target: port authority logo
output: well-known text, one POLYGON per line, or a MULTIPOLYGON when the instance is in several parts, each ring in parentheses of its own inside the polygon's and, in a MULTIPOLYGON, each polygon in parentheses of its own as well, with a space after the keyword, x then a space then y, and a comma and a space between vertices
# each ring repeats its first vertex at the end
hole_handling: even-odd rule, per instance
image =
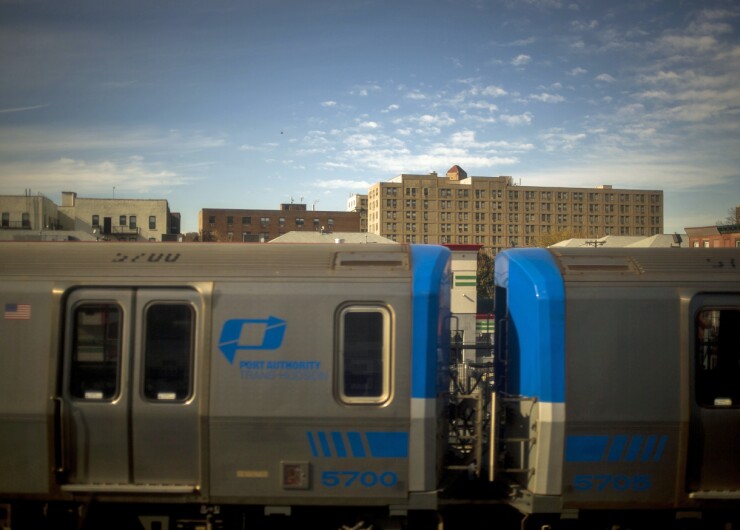
POLYGON ((231 319, 224 323, 219 341, 219 348, 231 365, 233 363, 238 350, 276 350, 281 347, 286 329, 286 321, 270 315, 267 319, 231 319))

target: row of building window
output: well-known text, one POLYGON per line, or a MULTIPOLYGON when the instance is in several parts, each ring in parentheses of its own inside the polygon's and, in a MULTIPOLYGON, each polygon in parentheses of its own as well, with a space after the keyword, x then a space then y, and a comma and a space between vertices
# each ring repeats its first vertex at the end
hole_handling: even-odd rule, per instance
MULTIPOLYGON (((544 223, 543 228, 549 228, 555 222, 560 225, 583 225, 585 220, 590 225, 603 225, 611 226, 618 224, 624 227, 633 225, 646 226, 646 216, 637 216, 633 218, 625 216, 612 216, 586 215, 544 214, 528 214, 520 218, 519 214, 508 214, 508 225, 496 224, 490 225, 490 232, 502 232, 502 226, 508 226, 510 230, 517 230, 522 220, 526 223, 544 223)), ((458 217, 457 222, 454 226, 458 226, 458 230, 467 231, 468 214, 458 217)), ((385 222, 386 232, 396 232, 397 223, 391 221, 396 220, 395 216, 389 216, 390 221, 385 222)), ((452 223, 432 223, 432 226, 438 226, 443 233, 448 226, 447 232, 452 223)), ((660 217, 649 217, 649 226, 658 226, 660 222, 660 217)), ((488 231, 488 225, 476 222, 475 226, 482 232, 488 231)), ((492 221, 504 222, 502 215, 492 216, 492 221)), ((416 221, 415 216, 406 216, 407 220, 416 221)), ((429 223, 423 223, 424 231, 428 231, 429 223)), ((409 226, 416 227, 416 223, 406 223, 407 231, 409 226)), ((445 220, 444 215, 440 220, 445 220)))
MULTIPOLYGON (((525 201, 538 199, 550 201, 555 197, 558 201, 583 201, 586 196, 589 202, 603 202, 612 203, 616 202, 623 203, 644 203, 649 202, 658 205, 661 201, 661 194, 623 193, 599 192, 533 191, 507 190, 506 195, 509 200, 518 200, 523 197, 525 201)), ((472 196, 477 199, 498 198, 503 198, 505 190, 499 189, 488 190, 484 189, 477 189, 471 190, 467 188, 437 188, 437 198, 467 198, 472 196)), ((427 198, 432 195, 428 187, 419 188, 413 187, 406 187, 403 194, 407 197, 416 197, 419 189, 418 195, 427 198)), ((383 187, 385 197, 398 197, 401 187, 383 187)))
MULTIPOLYGON (((127 216, 125 215, 119 215, 119 226, 127 226, 131 229, 137 229, 137 215, 131 215, 127 216)), ((91 223, 92 227, 96 228, 100 227, 100 215, 94 214, 92 217, 91 223)), ((156 216, 149 216, 149 230, 156 230, 157 227, 156 216)))
MULTIPOLYGON (((461 234, 455 235, 446 233, 431 237, 427 234, 418 235, 414 233, 406 233, 402 238, 407 243, 423 243, 438 242, 442 244, 468 244, 472 243, 492 247, 495 252, 499 252, 505 248, 520 246, 534 246, 540 244, 538 239, 535 235, 521 236, 517 235, 507 236, 495 235, 491 236, 485 235, 469 235, 461 234)), ((589 227, 585 236, 590 237, 599 237, 606 235, 639 236, 656 235, 660 233, 657 229, 646 230, 642 227, 633 228, 622 227, 618 230, 614 227, 604 227, 603 232, 596 227, 589 227)), ((400 237, 396 234, 386 234, 384 237, 398 242, 400 237)), ((567 230, 567 226, 558 226, 557 230, 567 230)), ((542 227, 548 228, 541 233, 548 233, 550 227, 542 227)))
POLYGON ((31 228, 30 215, 28 212, 23 212, 21 215, 21 223, 19 227, 16 220, 16 226, 14 226, 10 219, 10 212, 2 212, 1 224, 2 228, 22 228, 29 229, 31 228))
MULTIPOLYGON (((456 219, 458 221, 467 221, 472 215, 476 221, 486 221, 486 212, 475 212, 461 211, 455 212, 441 211, 436 215, 439 221, 456 219)), ((402 211, 406 220, 417 220, 417 214, 416 210, 385 210, 385 220, 398 220, 402 211)), ((540 220, 544 222, 550 222, 551 215, 547 213, 540 214, 532 213, 526 213, 523 218, 527 222, 535 221, 541 215, 540 220)), ((631 218, 627 215, 619 215, 619 224, 632 224, 631 218)), ((660 224, 661 220, 660 215, 650 215, 649 220, 650 224, 660 224)), ((518 222, 520 218, 518 213, 508 213, 509 222, 518 222)), ((638 224, 645 224, 645 215, 635 215, 634 222, 638 224)), ((493 221, 503 219, 503 213, 491 213, 489 218, 493 221)), ((558 222, 568 222, 568 214, 557 213, 558 222)), ((605 215, 604 219, 606 223, 610 224, 614 223, 615 215, 605 215)), ((429 211, 422 211, 420 216, 426 221, 430 220, 429 211)), ((636 207, 634 214, 645 214, 644 207, 636 207)), ((584 215, 573 215, 574 222, 581 218, 581 223, 584 215)), ((582 213, 583 209, 574 207, 573 213, 582 213)), ((589 209, 589 213, 599 213, 599 208, 589 209)), ((613 209, 607 208, 605 213, 615 213, 613 209)), ((551 208, 544 208, 542 212, 549 212, 551 208)), ((373 215, 371 221, 376 220, 373 215)), ((650 213, 655 213, 652 208, 650 213)), ((567 212, 567 208, 562 210, 567 212)))
MULTIPOLYGON (((494 201, 490 202, 484 201, 473 201, 473 210, 503 210, 505 205, 509 211, 551 211, 566 212, 570 210, 574 212, 583 212, 586 205, 588 212, 593 213, 601 212, 610 213, 616 213, 618 208, 619 213, 625 214, 634 213, 646 213, 646 205, 615 204, 585 203, 556 203, 512 202, 494 201)), ((433 210, 437 209, 444 210, 470 210, 470 201, 462 200, 455 201, 449 200, 430 201, 424 200, 418 203, 415 199, 407 199, 403 205, 406 210, 416 210, 420 204, 423 210, 433 210)), ((386 199, 385 208, 390 209, 398 209, 399 203, 397 199, 386 199)), ((652 214, 661 214, 661 205, 650 205, 648 211, 652 214)))
MULTIPOLYGON (((271 217, 260 217, 260 225, 264 227, 268 226, 271 221, 271 217)), ((251 216, 243 216, 241 219, 241 225, 251 225, 252 221, 251 216)), ((210 214, 208 222, 212 228, 216 226, 217 220, 217 216, 210 214)), ((296 226, 304 226, 305 222, 305 218, 297 217, 294 221, 296 226)), ((234 225, 234 216, 226 216, 226 224, 230 227, 234 225)), ((285 226, 286 222, 286 217, 281 217, 277 219, 280 226, 285 226)), ((335 223, 333 218, 329 218, 327 221, 328 226, 333 226, 335 223)), ((321 222, 319 218, 314 218, 313 221, 314 226, 318 226, 321 222)))

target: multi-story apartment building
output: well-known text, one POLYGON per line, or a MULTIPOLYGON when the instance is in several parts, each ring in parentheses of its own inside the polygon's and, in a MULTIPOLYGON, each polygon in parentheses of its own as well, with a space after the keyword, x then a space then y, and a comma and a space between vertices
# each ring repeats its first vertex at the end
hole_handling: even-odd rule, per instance
POLYGON ((306 204, 281 204, 280 210, 230 209, 205 208, 199 212, 199 230, 202 241, 268 242, 290 231, 315 231, 328 233, 339 232, 360 232, 360 214, 356 212, 326 211, 307 210, 306 204))
POLYGON ((170 212, 167 199, 115 199, 81 198, 74 192, 62 192, 62 204, 58 205, 42 195, 10 196, 0 196, 0 229, 15 230, 51 231, 60 230, 78 232, 94 235, 102 240, 147 241, 176 240, 180 230, 180 214, 170 212))
POLYGON ((648 236, 662 233, 664 223, 663 190, 614 189, 608 185, 592 188, 536 187, 517 185, 510 176, 486 177, 469 176, 456 164, 441 178, 435 172, 425 175, 402 174, 388 181, 376 183, 370 188, 368 196, 368 231, 399 242, 455 244, 478 244, 496 251, 515 246, 536 246, 543 236, 556 232, 565 232, 583 237, 599 237, 607 235, 637 235, 648 236))

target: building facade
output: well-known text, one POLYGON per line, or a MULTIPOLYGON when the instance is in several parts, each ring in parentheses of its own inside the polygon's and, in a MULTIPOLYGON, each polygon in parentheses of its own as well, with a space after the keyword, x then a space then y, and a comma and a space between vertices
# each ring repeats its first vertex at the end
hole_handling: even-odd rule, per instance
POLYGON ((62 192, 61 206, 41 195, 11 196, 0 196, 0 229, 7 230, 64 231, 90 234, 100 240, 153 241, 177 240, 180 229, 180 213, 170 213, 167 200, 133 199, 113 199, 81 198, 74 192, 62 192))
POLYGON ((62 229, 59 219, 58 205, 43 195, 33 195, 27 194, 23 196, 0 196, 0 229, 7 230, 55 230, 62 229))
POLYGON ((364 194, 355 194, 350 197, 347 202, 347 212, 356 212, 360 214, 360 232, 368 232, 368 195, 364 194))
POLYGON ((694 248, 740 248, 740 224, 734 225, 723 225, 703 227, 689 227, 685 228, 689 241, 689 247, 694 248))
POLYGON ((449 244, 476 244, 492 248, 496 251, 515 246, 536 246, 541 238, 547 234, 562 232, 585 237, 599 237, 607 235, 629 235, 648 236, 662 233, 664 224, 663 191, 659 190, 614 189, 607 185, 591 188, 537 187, 517 185, 511 177, 469 177, 460 166, 453 166, 443 178, 434 172, 426 175, 402 174, 388 181, 374 184, 368 193, 368 231, 400 242, 449 244))
POLYGON ((200 210, 199 219, 199 230, 202 241, 241 242, 267 242, 289 232, 296 231, 308 231, 323 232, 329 234, 335 232, 360 232, 360 214, 356 212, 325 211, 307 210, 306 204, 281 204, 280 210, 230 209, 220 209, 208 208, 200 210))
POLYGON ((160 241, 175 240, 180 231, 179 222, 179 214, 171 214, 167 199, 115 199, 81 198, 74 192, 62 192, 62 204, 58 207, 61 224, 65 229, 97 234, 101 239, 125 241, 160 241))
POLYGON ((453 346, 460 348, 460 359, 476 361, 476 349, 466 350, 464 346, 477 344, 478 340, 477 319, 477 271, 478 253, 481 247, 480 245, 470 245, 449 244, 444 245, 451 250, 451 279, 450 310, 452 314, 451 323, 451 339, 453 346))

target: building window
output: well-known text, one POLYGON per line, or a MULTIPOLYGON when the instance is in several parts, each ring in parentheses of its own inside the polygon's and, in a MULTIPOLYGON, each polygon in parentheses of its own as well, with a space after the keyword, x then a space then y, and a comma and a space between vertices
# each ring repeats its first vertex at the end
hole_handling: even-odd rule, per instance
POLYGON ((129 228, 132 229, 136 229, 137 227, 137 219, 135 215, 131 215, 130 217, 129 215, 129 228))
POLYGON ((251 223, 251 216, 243 216, 242 219, 242 224, 246 225, 250 225, 251 223))
POLYGON ((215 227, 216 221, 216 216, 214 215, 210 215, 208 221, 211 228, 215 227))
POLYGON ((299 227, 303 227, 305 223, 305 219, 303 218, 296 218, 295 221, 295 225, 299 227))
POLYGON ((9 212, 3 212, 2 215, 2 227, 7 228, 8 228, 10 224, 9 217, 9 212))
POLYGON ((92 226, 95 227, 99 227, 99 215, 95 214, 96 215, 92 215, 92 226))
POLYGON ((156 230, 156 216, 149 216, 149 230, 156 230))
POLYGON ((227 216, 227 225, 233 225, 233 216, 227 216))
POLYGON ((27 228, 25 229, 31 228, 30 218, 30 214, 26 212, 25 212, 23 213, 22 214, 22 228, 27 228))
POLYGON ((270 218, 268 217, 261 217, 260 221, 262 227, 266 227, 269 223, 270 222, 270 218))
POLYGON ((391 385, 391 315, 387 308, 380 306, 351 305, 340 309, 337 322, 338 332, 338 396, 342 402, 354 404, 379 404, 389 400, 391 385))
POLYGON ((119 218, 119 225, 121 226, 125 226, 127 223, 126 216, 124 215, 120 215, 119 218))

